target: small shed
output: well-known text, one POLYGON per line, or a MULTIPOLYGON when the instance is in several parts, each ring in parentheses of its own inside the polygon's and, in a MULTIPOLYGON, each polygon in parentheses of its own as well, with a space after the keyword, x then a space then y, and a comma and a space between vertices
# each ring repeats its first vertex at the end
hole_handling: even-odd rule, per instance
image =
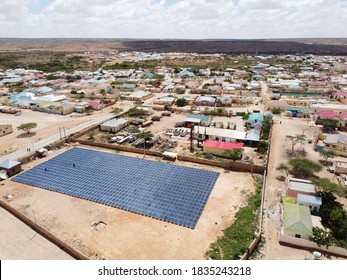
POLYGON ((312 219, 309 207, 301 205, 296 204, 284 203, 283 206, 283 211, 284 231, 285 235, 292 236, 298 238, 308 239, 312 234, 312 230, 313 226, 312 223, 312 219))
POLYGON ((10 177, 21 172, 21 162, 20 162, 13 160, 7 159, 0 163, 0 170, 5 170, 10 177))
POLYGON ((322 198, 320 197, 310 195, 300 194, 300 192, 297 196, 297 203, 300 205, 308 206, 312 214, 318 214, 319 211, 322 204, 322 198))

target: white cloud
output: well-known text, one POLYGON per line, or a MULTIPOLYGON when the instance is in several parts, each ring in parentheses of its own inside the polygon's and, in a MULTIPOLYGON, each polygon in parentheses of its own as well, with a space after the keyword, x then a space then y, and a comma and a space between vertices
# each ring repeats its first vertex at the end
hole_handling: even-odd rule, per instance
POLYGON ((345 0, 303 0, 299 1, 287 0, 278 1, 272 0, 242 0, 238 1, 222 0, 117 0, 54 0, 39 12, 34 14, 29 9, 33 3, 37 5, 39 0, 0 0, 0 37, 100 37, 123 38, 247 38, 324 37, 347 37, 347 6, 345 0))

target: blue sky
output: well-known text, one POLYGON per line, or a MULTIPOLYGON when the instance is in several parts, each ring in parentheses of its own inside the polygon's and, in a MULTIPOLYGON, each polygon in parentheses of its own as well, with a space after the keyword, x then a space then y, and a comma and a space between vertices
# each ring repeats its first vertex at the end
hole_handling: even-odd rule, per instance
POLYGON ((273 0, 0 0, 0 37, 37 37, 122 38, 171 38, 194 39, 212 39, 217 38, 236 39, 323 37, 347 37, 347 0, 283 0, 279 1, 273 0))

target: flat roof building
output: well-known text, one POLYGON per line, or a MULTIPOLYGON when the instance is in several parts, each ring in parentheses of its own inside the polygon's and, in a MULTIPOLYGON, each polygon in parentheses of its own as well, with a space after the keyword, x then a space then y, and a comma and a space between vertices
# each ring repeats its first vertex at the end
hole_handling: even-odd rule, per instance
POLYGON ((128 125, 129 121, 125 119, 119 118, 121 119, 112 119, 100 125, 100 130, 103 131, 113 132, 117 132, 123 128, 128 125))
POLYGON ((289 178, 287 183, 288 187, 287 191, 287 195, 291 197, 295 197, 296 198, 299 193, 309 195, 315 195, 316 191, 315 185, 310 181, 296 178, 289 178))

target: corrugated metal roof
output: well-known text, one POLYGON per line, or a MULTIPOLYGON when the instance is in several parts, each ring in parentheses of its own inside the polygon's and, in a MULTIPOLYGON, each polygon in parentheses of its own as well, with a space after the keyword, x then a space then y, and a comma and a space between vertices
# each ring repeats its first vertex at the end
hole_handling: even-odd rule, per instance
POLYGON ((199 126, 195 126, 194 129, 194 133, 205 134, 213 136, 230 138, 233 139, 241 140, 245 140, 245 139, 247 132, 233 130, 227 129, 218 128, 210 127, 199 126))
POLYGON ((7 159, 5 160, 4 161, 0 163, 0 167, 2 168, 9 169, 18 165, 22 163, 14 160, 7 159))
POLYGON ((201 115, 189 114, 187 117, 187 119, 198 119, 202 121, 206 121, 210 120, 210 117, 208 116, 201 115))
POLYGON ((306 192, 309 193, 315 193, 315 186, 312 182, 308 180, 304 180, 295 178, 290 178, 289 181, 289 189, 293 190, 306 192))
POLYGON ((303 202, 311 204, 322 205, 322 198, 320 197, 308 195, 298 193, 300 194, 297 195, 297 199, 298 203, 303 202))
POLYGON ((296 234, 307 235, 312 235, 312 220, 309 207, 296 204, 283 203, 284 213, 283 215, 284 219, 284 230, 292 232, 296 234))
POLYGON ((217 149, 229 150, 239 148, 243 148, 244 144, 242 143, 232 142, 234 143, 226 142, 211 140, 206 140, 204 143, 204 147, 216 148, 217 149))
POLYGON ((247 122, 250 121, 255 120, 262 121, 260 122, 264 121, 264 117, 263 114, 259 113, 254 113, 250 115, 249 116, 247 120, 247 122))
POLYGON ((100 125, 104 126, 117 127, 119 125, 120 125, 128 123, 128 120, 120 118, 121 119, 112 119, 100 125))

